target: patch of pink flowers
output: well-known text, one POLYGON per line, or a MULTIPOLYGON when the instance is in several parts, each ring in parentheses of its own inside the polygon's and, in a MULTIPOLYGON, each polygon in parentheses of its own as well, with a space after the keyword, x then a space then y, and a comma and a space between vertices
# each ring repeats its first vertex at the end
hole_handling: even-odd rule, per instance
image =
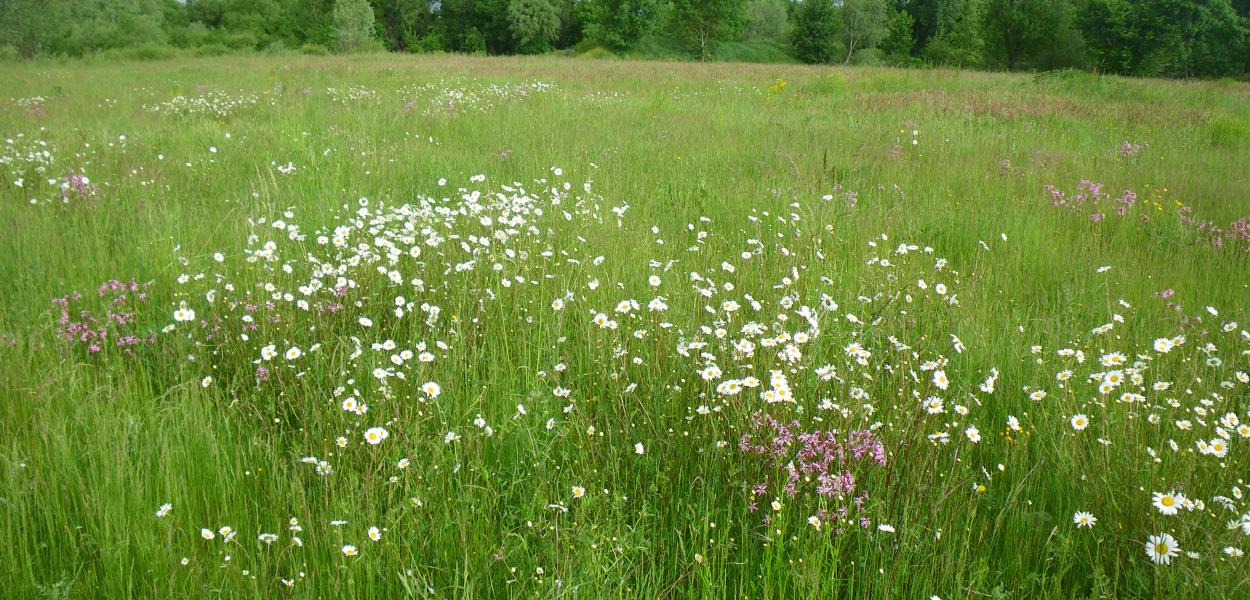
POLYGON ((71 170, 61 178, 60 189, 62 202, 68 203, 72 200, 84 201, 93 206, 99 191, 98 186, 91 182, 85 174, 71 170))
POLYGON ((69 348, 81 348, 93 355, 112 348, 129 355, 142 346, 156 344, 156 331, 143 331, 138 322, 138 308, 148 301, 148 284, 110 280, 99 287, 94 298, 75 292, 63 297, 53 299, 52 303, 60 309, 56 334, 69 348))
MULTIPOLYGON (((1103 184, 1082 178, 1074 192, 1070 194, 1051 184, 1044 186, 1053 206, 1087 214, 1089 222, 1101 223, 1111 214, 1120 217, 1127 217, 1139 206, 1138 195, 1131 190, 1125 190, 1120 196, 1113 198, 1103 190, 1103 184)), ((1196 217, 1191 206, 1178 206, 1171 214, 1190 230, 1196 239, 1217 248, 1231 248, 1250 253, 1250 216, 1244 216, 1232 222, 1226 227, 1220 227, 1213 221, 1196 217)), ((1151 221, 1148 211, 1135 211, 1139 222, 1151 221)))
MULTIPOLYGON (((853 515, 864 528, 872 523, 864 510, 870 494, 858 484, 868 471, 888 464, 884 444, 872 432, 864 430, 854 431, 842 435, 826 430, 802 431, 797 421, 783 423, 766 414, 756 414, 751 420, 755 433, 743 434, 739 442, 739 451, 760 458, 765 475, 763 480, 750 487, 751 501, 748 506, 750 513, 759 510, 758 502, 772 491, 794 500, 810 499, 823 505, 815 515, 822 520, 841 522, 853 515)), ((764 515, 765 524, 771 522, 771 515, 764 515)))

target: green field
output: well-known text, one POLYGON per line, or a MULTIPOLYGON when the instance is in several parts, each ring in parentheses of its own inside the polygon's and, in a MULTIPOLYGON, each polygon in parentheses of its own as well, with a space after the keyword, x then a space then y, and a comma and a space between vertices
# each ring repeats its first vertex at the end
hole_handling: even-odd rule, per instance
POLYGON ((593 598, 1230 598, 1250 596, 1250 482, 1250 303, 1250 139, 1250 84, 1135 80, 1064 72, 1037 76, 885 69, 505 58, 367 56, 350 58, 242 57, 134 63, 46 62, 0 65, 0 275, 0 597, 593 598))

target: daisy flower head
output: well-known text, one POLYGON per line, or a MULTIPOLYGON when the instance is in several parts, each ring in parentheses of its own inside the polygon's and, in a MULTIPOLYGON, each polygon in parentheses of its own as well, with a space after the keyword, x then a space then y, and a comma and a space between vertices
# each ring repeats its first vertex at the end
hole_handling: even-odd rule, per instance
POLYGON ((1214 438, 1208 442, 1207 446, 1208 448, 1208 453, 1218 458, 1224 458, 1228 452, 1228 445, 1222 438, 1214 438))
POLYGON ((1092 528, 1097 522, 1097 518, 1090 513, 1085 511, 1078 511, 1073 516, 1073 523, 1079 528, 1092 528))
POLYGON ((1153 495, 1152 505, 1163 515, 1176 515, 1180 507, 1184 502, 1184 498, 1174 492, 1170 491, 1165 493, 1155 492, 1153 495))
POLYGON ((1172 559, 1180 553, 1179 545, 1173 536, 1167 533, 1162 533, 1150 536, 1145 545, 1145 551, 1150 560, 1158 564, 1168 565, 1172 559))
POLYGON ((1100 360, 1101 364, 1105 367, 1113 367, 1124 363, 1128 359, 1125 355, 1119 352, 1111 352, 1113 353, 1108 353, 1102 356, 1100 360))
POLYGON ((372 445, 378 445, 389 436, 389 432, 385 429, 381 427, 371 427, 364 434, 364 438, 366 442, 372 445))
POLYGON ((949 381, 944 370, 936 370, 933 375, 933 382, 940 390, 946 390, 949 385, 949 381))

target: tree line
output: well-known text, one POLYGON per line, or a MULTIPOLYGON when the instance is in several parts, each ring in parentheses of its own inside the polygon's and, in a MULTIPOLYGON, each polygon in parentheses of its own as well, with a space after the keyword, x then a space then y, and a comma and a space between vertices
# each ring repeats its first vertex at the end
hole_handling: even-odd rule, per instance
POLYGON ((309 53, 370 51, 529 54, 555 51, 580 55, 918 66, 928 65, 1001 70, 1087 69, 1136 76, 1193 77, 1245 77, 1250 71, 1250 0, 0 0, 0 57, 79 56, 125 48, 153 53, 173 47, 206 54, 248 50, 309 53))

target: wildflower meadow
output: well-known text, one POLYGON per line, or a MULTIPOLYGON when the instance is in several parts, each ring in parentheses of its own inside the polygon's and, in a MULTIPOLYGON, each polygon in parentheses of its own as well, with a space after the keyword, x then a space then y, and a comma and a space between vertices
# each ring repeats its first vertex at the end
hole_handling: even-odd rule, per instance
POLYGON ((18 598, 1250 598, 1250 192, 1250 84, 1136 80, 1067 71, 1034 75, 777 65, 705 64, 445 55, 226 57, 144 62, 38 61, 0 66, 0 386, 0 596, 18 598))

